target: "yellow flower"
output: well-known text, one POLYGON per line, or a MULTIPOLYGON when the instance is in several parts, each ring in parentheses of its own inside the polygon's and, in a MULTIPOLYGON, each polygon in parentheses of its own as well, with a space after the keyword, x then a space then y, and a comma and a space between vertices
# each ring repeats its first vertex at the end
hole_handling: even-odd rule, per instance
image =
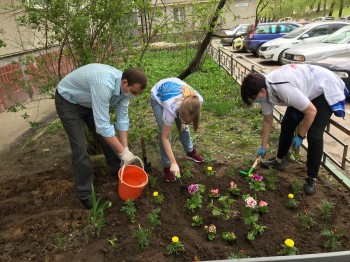
POLYGON ((208 166, 207 169, 208 171, 212 171, 212 167, 210 166, 208 166))
POLYGON ((179 242, 179 238, 177 236, 173 236, 172 239, 173 244, 174 243, 178 243, 179 242))
POLYGON ((153 196, 156 197, 158 196, 158 192, 156 190, 154 193, 153 191, 153 196))
POLYGON ((286 239, 285 242, 284 242, 287 247, 293 248, 294 246, 294 241, 291 239, 286 239))
POLYGON ((290 194, 292 193, 288 194, 288 198, 291 199, 295 198, 294 197, 294 194, 290 194))
POLYGON ((247 176, 252 177, 253 177, 253 174, 250 174, 247 176))

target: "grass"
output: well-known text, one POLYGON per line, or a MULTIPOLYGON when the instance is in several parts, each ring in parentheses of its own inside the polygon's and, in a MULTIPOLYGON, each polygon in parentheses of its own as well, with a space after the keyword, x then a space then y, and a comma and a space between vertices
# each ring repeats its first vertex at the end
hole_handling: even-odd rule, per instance
MULTIPOLYGON (((191 129, 191 136, 195 145, 199 145, 203 154, 209 159, 216 159, 219 157, 223 159, 253 159, 260 144, 260 139, 262 120, 258 107, 247 108, 243 103, 240 96, 240 88, 233 78, 218 66, 211 58, 207 58, 203 64, 200 70, 187 77, 184 81, 194 88, 203 96, 204 102, 202 108, 201 120, 199 125, 199 129, 196 134, 191 129)), ((129 134, 130 147, 133 153, 141 156, 140 135, 145 137, 148 154, 154 154, 159 162, 158 134, 158 130, 155 119, 150 104, 150 90, 159 80, 169 77, 177 77, 187 65, 183 61, 188 60, 188 53, 194 53, 193 51, 185 50, 179 50, 173 51, 165 50, 149 52, 145 57, 144 70, 146 71, 149 81, 148 86, 142 95, 135 99, 131 100, 129 108, 130 127, 129 134)), ((182 146, 178 138, 178 134, 174 126, 173 135, 173 148, 175 155, 177 150, 182 151, 182 146)), ((276 135, 272 141, 276 141, 278 136, 276 135)))

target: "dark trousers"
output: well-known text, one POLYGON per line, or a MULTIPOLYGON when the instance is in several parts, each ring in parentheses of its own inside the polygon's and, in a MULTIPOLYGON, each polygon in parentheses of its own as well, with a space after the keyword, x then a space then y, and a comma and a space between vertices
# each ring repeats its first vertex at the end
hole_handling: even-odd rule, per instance
POLYGON ((100 144, 103 152, 106 158, 108 169, 116 175, 120 167, 120 160, 117 155, 104 139, 101 135, 97 134, 93 117, 93 112, 91 108, 87 108, 80 105, 71 103, 65 99, 56 92, 55 100, 56 110, 66 132, 68 136, 72 153, 72 159, 73 171, 75 178, 77 192, 79 199, 83 200, 91 197, 91 185, 93 182, 93 170, 91 164, 89 155, 87 151, 87 142, 84 129, 85 125, 86 125, 100 144))
MULTIPOLYGON (((308 147, 307 156, 307 175, 311 177, 316 178, 318 174, 321 162, 323 151, 323 137, 324 131, 326 127, 330 120, 332 113, 333 113, 324 96, 325 95, 321 95, 311 101, 317 109, 317 113, 313 122, 307 134, 308 147)), ((277 156, 280 159, 287 155, 292 143, 295 131, 297 127, 304 117, 304 113, 292 107, 288 107, 281 123, 281 131, 279 141, 278 151, 277 156)))

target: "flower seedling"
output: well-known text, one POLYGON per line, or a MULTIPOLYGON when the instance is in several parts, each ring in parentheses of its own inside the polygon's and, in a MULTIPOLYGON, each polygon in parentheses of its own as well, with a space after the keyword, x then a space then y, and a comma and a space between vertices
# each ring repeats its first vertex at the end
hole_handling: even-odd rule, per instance
POLYGON ((291 239, 286 239, 283 245, 282 243, 281 246, 282 248, 278 254, 289 255, 298 255, 299 253, 299 249, 295 247, 295 244, 293 240, 291 239))
POLYGON ((144 251, 149 245, 150 241, 149 236, 150 238, 150 231, 147 229, 142 228, 140 225, 137 227, 139 228, 134 231, 133 236, 138 242, 138 246, 140 251, 144 251))
POLYGON ((320 206, 319 204, 319 208, 321 213, 321 219, 325 221, 327 221, 331 218, 333 207, 334 209, 334 205, 333 203, 329 201, 324 199, 323 201, 322 199, 320 206))
POLYGON ((202 206, 202 195, 201 195, 205 190, 205 186, 200 184, 193 184, 188 187, 188 191, 191 196, 187 201, 185 206, 190 212, 194 212, 197 208, 201 208, 202 206))
POLYGON ((207 169, 207 175, 209 176, 211 176, 216 172, 214 171, 212 166, 208 166, 207 169))
POLYGON ((255 240, 255 239, 257 235, 261 235, 267 227, 262 225, 260 225, 256 223, 252 223, 253 227, 252 231, 248 232, 247 239, 251 241, 255 240))
POLYGON ((257 201, 252 197, 248 195, 244 195, 243 198, 245 202, 245 207, 243 210, 243 212, 244 224, 249 225, 254 223, 258 220, 259 216, 256 212, 257 201))
POLYGON ((294 194, 290 193, 289 195, 288 193, 288 199, 286 204, 287 208, 292 209, 296 209, 299 203, 294 197, 294 194))
POLYGON ((56 239, 54 246, 57 248, 63 248, 64 244, 64 243, 66 239, 65 235, 61 233, 59 233, 56 239))
POLYGON ((154 230, 156 227, 161 225, 161 222, 159 218, 159 214, 161 210, 160 208, 155 208, 157 209, 152 209, 149 215, 149 218, 152 226, 152 230, 154 230))
POLYGON ((193 261, 193 262, 197 262, 201 260, 200 259, 198 256, 194 256, 193 261))
POLYGON ((197 215, 193 216, 192 217, 192 221, 191 226, 196 227, 198 227, 202 225, 203 224, 203 220, 201 216, 197 215))
POLYGON ((238 170, 234 167, 229 167, 226 171, 227 176, 231 178, 234 178, 235 174, 237 171, 238 170))
POLYGON ((234 181, 231 181, 230 184, 230 188, 228 189, 231 194, 234 195, 238 195, 240 194, 240 190, 237 185, 234 181))
POLYGON ((157 179, 156 177, 149 174, 148 175, 148 179, 149 183, 148 183, 150 186, 150 188, 155 188, 155 187, 157 183, 157 179))
POLYGON ((228 196, 223 196, 219 198, 219 201, 223 207, 222 214, 224 220, 228 220, 233 217, 237 216, 238 212, 233 209, 233 205, 235 202, 236 201, 232 199, 228 196))
POLYGON ((161 204, 164 200, 164 196, 161 194, 158 193, 160 192, 154 191, 152 195, 153 195, 155 205, 156 204, 161 204))
POLYGON ((278 177, 278 170, 271 168, 269 168, 269 173, 266 177, 267 183, 269 188, 274 191, 275 190, 277 189, 278 177))
POLYGON ((267 213, 268 211, 268 203, 262 200, 259 201, 259 206, 258 208, 260 213, 267 213))
POLYGON ((111 201, 106 201, 102 204, 100 206, 100 202, 101 198, 97 199, 93 184, 92 186, 91 184, 92 192, 92 208, 90 209, 89 216, 93 226, 96 231, 96 234, 99 235, 101 229, 105 224, 105 210, 111 207, 112 205, 111 201))
POLYGON ((108 243, 111 245, 113 250, 116 250, 118 246, 117 240, 118 242, 117 237, 113 237, 112 239, 108 239, 108 243))
POLYGON ((301 226, 303 229, 307 229, 311 227, 312 225, 316 223, 314 219, 314 215, 308 210, 306 209, 301 213, 297 213, 297 215, 301 224, 301 226))
POLYGON ((212 198, 216 198, 220 197, 219 190, 220 189, 211 189, 208 195, 210 195, 208 196, 212 198))
POLYGON ((237 253, 234 253, 234 252, 229 255, 228 259, 236 259, 249 258, 249 257, 246 251, 245 250, 241 250, 237 253))
POLYGON ((214 238, 215 239, 217 231, 216 230, 216 226, 213 224, 212 224, 208 226, 206 225, 204 228, 207 235, 207 237, 211 242, 214 238))
POLYGON ((340 238, 344 237, 344 235, 345 235, 343 231, 338 231, 337 228, 332 228, 334 229, 323 230, 321 233, 321 234, 324 238, 324 242, 323 244, 325 248, 331 251, 336 251, 342 244, 340 240, 340 238))
POLYGON ((304 184, 302 180, 298 179, 297 179, 295 180, 294 180, 291 182, 292 192, 294 195, 300 194, 302 192, 303 186, 304 184))
POLYGON ((127 199, 123 204, 121 211, 127 215, 131 223, 134 224, 136 221, 136 208, 134 203, 131 199, 127 199))
POLYGON ((181 174, 184 175, 182 176, 186 178, 193 179, 194 177, 194 176, 191 172, 190 168, 192 164, 190 161, 186 161, 183 168, 181 174))
POLYGON ((235 240, 237 239, 237 236, 233 233, 235 232, 222 232, 222 238, 228 242, 228 243, 232 243, 236 241, 235 240))
POLYGON ((181 252, 183 252, 185 251, 185 247, 184 246, 181 242, 177 236, 173 236, 172 239, 172 241, 167 247, 168 254, 173 254, 177 255, 181 252))
POLYGON ((265 191, 265 183, 261 180, 263 180, 263 176, 261 176, 257 174, 251 174, 249 175, 248 175, 247 179, 250 186, 250 189, 252 189, 256 192, 261 191, 265 191))

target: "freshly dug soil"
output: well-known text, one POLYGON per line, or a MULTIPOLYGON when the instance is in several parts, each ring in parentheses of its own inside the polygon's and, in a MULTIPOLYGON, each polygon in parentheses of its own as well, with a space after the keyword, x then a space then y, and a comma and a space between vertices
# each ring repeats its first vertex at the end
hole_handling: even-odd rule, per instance
MULTIPOLYGON (((267 191, 257 192, 257 199, 268 202, 268 213, 261 215, 258 224, 266 226, 266 230, 253 241, 247 240, 247 235, 251 228, 243 224, 242 213, 244 205, 242 194, 255 194, 250 189, 245 177, 239 174, 239 170, 246 170, 240 158, 235 161, 226 161, 219 155, 210 163, 216 174, 207 176, 207 164, 192 163, 188 168, 194 176, 193 180, 183 177, 182 182, 186 185, 197 183, 206 186, 206 192, 203 196, 203 207, 192 214, 185 207, 189 195, 181 186, 180 182, 168 183, 164 181, 158 153, 147 157, 153 166, 151 176, 158 179, 153 189, 150 184, 144 189, 140 198, 136 202, 136 223, 132 224, 127 216, 120 211, 124 203, 118 196, 118 177, 107 172, 102 161, 94 161, 95 169, 95 189, 102 202, 108 200, 112 201, 112 207, 105 212, 106 223, 97 237, 89 219, 89 213, 76 198, 74 182, 70 161, 70 150, 64 131, 60 130, 54 134, 44 134, 31 140, 15 144, 10 150, 1 154, 0 199, 0 261, 7 261, 192 261, 196 256, 203 260, 227 259, 231 253, 238 253, 243 250, 250 257, 274 256, 278 254, 285 239, 292 238, 302 254, 329 252, 323 246, 324 240, 319 233, 324 229, 337 228, 345 232, 345 237, 341 238, 341 245, 338 250, 350 250, 350 209, 349 192, 326 175, 321 173, 317 183, 317 193, 313 196, 307 196, 302 193, 295 196, 300 203, 297 210, 286 209, 287 194, 291 192, 291 182, 296 179, 303 180, 305 172, 303 164, 295 162, 285 171, 278 173, 279 179, 276 191, 269 189, 265 180, 267 191), (231 196, 235 200, 234 209, 239 212, 237 216, 229 220, 214 217, 208 205, 211 201, 208 192, 212 189, 219 189, 222 196, 227 194, 231 179, 241 188, 241 196, 231 196), (139 250, 137 240, 132 236, 139 227, 151 229, 149 214, 154 207, 161 207, 160 216, 161 225, 151 232, 149 246, 143 251, 139 250), (314 214, 316 223, 310 229, 302 230, 296 214, 308 209, 314 214), (172 236, 178 236, 186 251, 176 256, 167 254, 166 246, 171 242, 172 236), (319 206, 322 200, 331 201, 335 206, 331 219, 327 222, 321 220, 319 206), (205 236, 204 225, 216 224, 218 235, 213 241, 209 241, 205 236), (233 231, 238 239, 231 245, 220 236, 223 231, 233 231), (196 228, 191 226, 193 214, 203 216, 203 226, 196 228), (152 194, 156 190, 166 198, 161 204, 156 206, 152 194), (116 248, 108 241, 116 238, 116 248), (58 239, 64 239, 60 245, 58 239)), ((179 162, 182 168, 186 163, 183 157, 184 153, 178 150, 179 162)), ((270 175, 268 170, 257 167, 256 172, 264 176, 270 175)), ((134 150, 141 151, 138 146, 134 144, 134 150)), ((217 198, 213 202, 218 205, 217 198)))

